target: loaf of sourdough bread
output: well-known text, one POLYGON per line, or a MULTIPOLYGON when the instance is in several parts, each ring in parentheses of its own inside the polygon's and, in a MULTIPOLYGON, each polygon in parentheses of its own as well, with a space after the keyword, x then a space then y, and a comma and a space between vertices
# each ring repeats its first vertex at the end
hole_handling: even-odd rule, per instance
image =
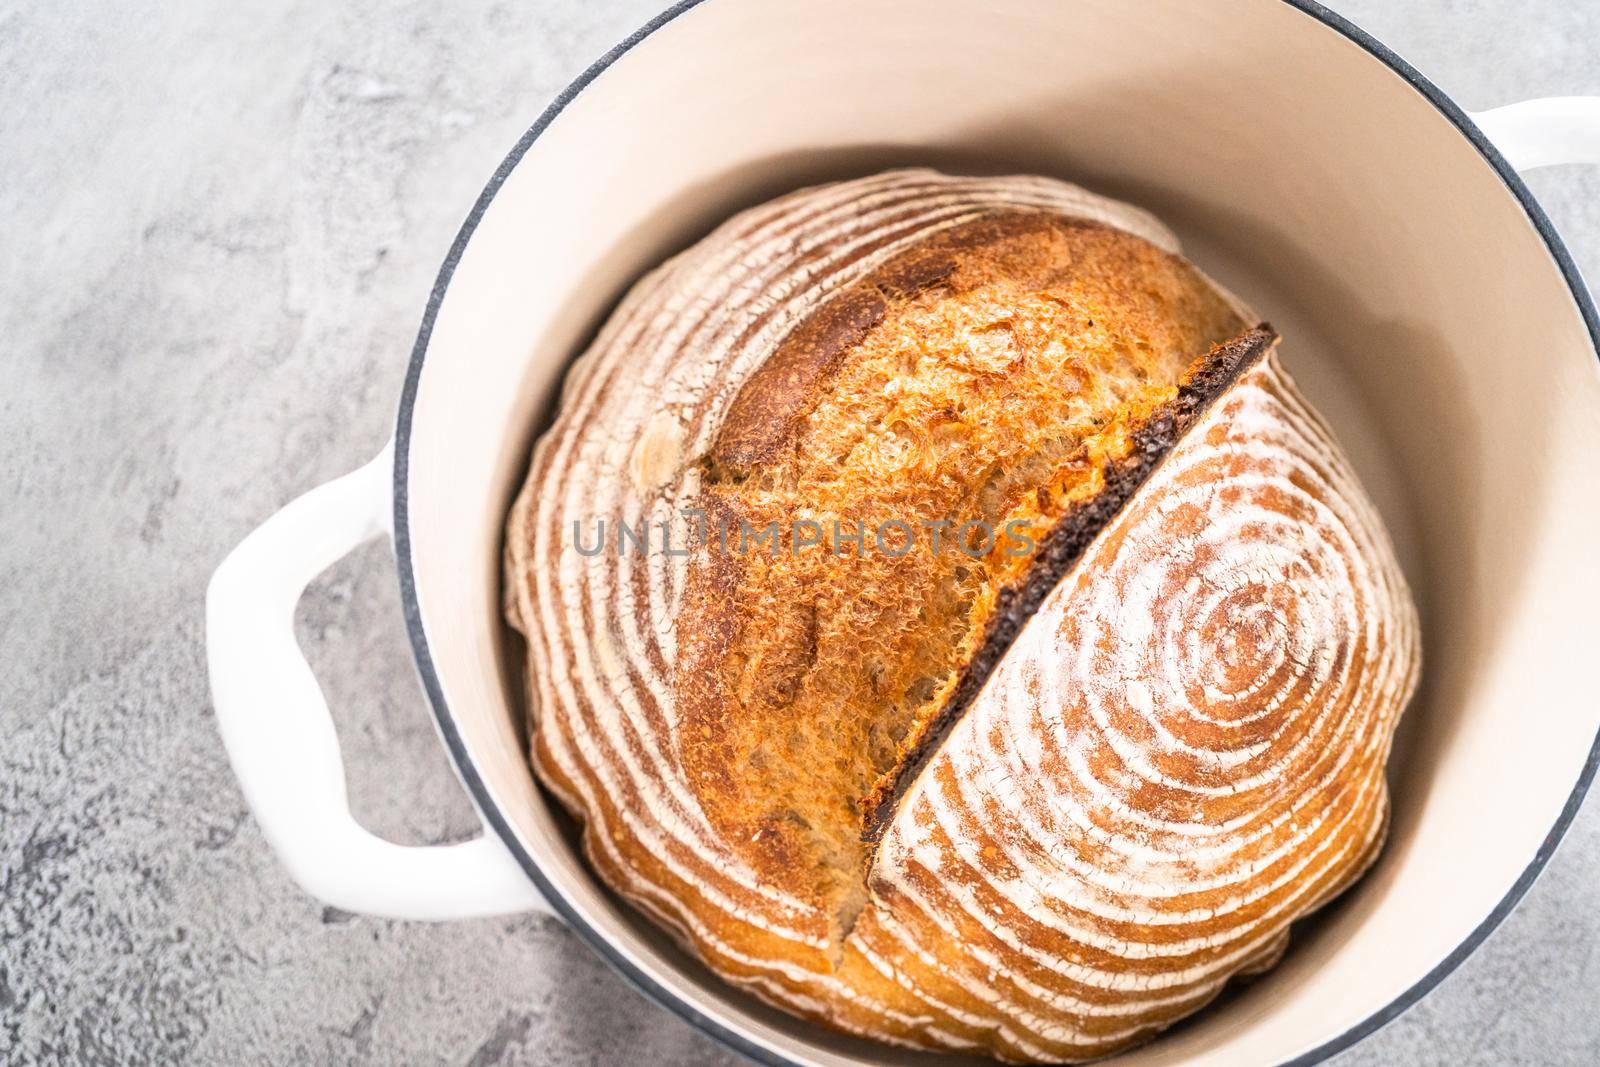
POLYGON ((527 638, 533 767, 580 824, 595 873, 726 979, 798 1015, 877 1040, 1026 1061, 1084 1061, 1136 1044, 1208 1002, 1231 977, 1271 966, 1293 922, 1347 887, 1374 859, 1386 828, 1385 758, 1420 663, 1415 612, 1382 526, 1330 435, 1277 364, 1271 328, 1179 256, 1175 238, 1149 214, 1043 177, 965 178, 907 169, 801 191, 740 214, 636 284, 574 367, 507 522, 507 618, 527 638))

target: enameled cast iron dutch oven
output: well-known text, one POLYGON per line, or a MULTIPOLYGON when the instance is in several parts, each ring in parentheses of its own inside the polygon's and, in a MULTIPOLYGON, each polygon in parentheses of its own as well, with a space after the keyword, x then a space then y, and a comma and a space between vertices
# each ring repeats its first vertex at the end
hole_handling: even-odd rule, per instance
POLYGON ((1146 1065, 1312 1063, 1367 1036, 1435 986, 1509 911, 1549 857, 1595 772, 1600 712, 1591 677, 1600 635, 1600 575, 1591 540, 1600 523, 1600 319, 1571 259, 1517 171, 1553 162, 1600 161, 1600 99, 1542 100, 1470 116, 1379 42, 1307 0, 870 0, 691 0, 668 11, 595 64, 538 119, 490 180, 444 261, 409 364, 393 444, 371 463, 294 501, 248 537, 217 571, 208 596, 209 657, 218 720, 244 792, 270 843, 309 892, 350 911, 432 920, 533 909, 555 913, 647 994, 728 1045, 764 1062, 828 1064, 935 1061, 836 1036, 769 1010, 712 978, 594 882, 526 765, 516 649, 499 622, 502 517, 564 368, 629 281, 736 210, 802 185, 903 164, 1061 176, 1152 209, 1177 229, 1192 260, 1248 298, 1284 333, 1284 359, 1345 444, 1393 532, 1423 610, 1427 671, 1394 755, 1392 836, 1380 864, 1340 905, 1305 929, 1279 969, 1189 1025, 1118 1062, 1146 1065), (306 583, 354 545, 390 533, 414 656, 443 739, 487 827, 479 840, 435 848, 400 847, 372 836, 349 816, 338 746, 323 698, 292 637, 293 606, 306 583))

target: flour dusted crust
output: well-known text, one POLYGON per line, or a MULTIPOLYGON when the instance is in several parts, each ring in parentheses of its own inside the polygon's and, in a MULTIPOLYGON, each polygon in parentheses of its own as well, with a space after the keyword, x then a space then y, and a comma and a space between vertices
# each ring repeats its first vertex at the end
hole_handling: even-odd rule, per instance
POLYGON ((1415 615, 1377 519, 1325 429, 1274 362, 1268 362, 1238 382, 1178 446, 1036 614, 905 799, 872 867, 876 908, 863 952, 902 959, 908 945, 926 946, 937 965, 907 983, 945 1000, 1009 1057, 1053 1060, 1101 1055, 1146 1037, 1215 996, 1231 975, 1275 963, 1294 920, 1323 904, 1366 871, 1381 845, 1389 806, 1383 772, 1397 715, 1415 685, 1418 655, 1415 615))
POLYGON ((1290 925, 1361 875, 1382 842, 1388 743, 1418 671, 1416 617, 1381 526, 1326 429, 1293 390, 1247 309, 1180 260, 1171 234, 1148 214, 1045 178, 959 178, 913 169, 803 191, 743 213, 635 285, 574 369, 507 524, 507 616, 527 637, 533 762, 541 780, 582 822, 584 851, 598 875, 727 979, 794 1013, 881 1041, 1044 1062, 1093 1059, 1145 1039, 1208 1001, 1231 976, 1271 966, 1290 925), (922 552, 895 559, 829 554, 774 561, 716 548, 705 518, 866 517, 916 507, 1042 523, 1034 556, 960 567, 922 552), (578 552, 600 518, 665 535, 674 550, 578 552))

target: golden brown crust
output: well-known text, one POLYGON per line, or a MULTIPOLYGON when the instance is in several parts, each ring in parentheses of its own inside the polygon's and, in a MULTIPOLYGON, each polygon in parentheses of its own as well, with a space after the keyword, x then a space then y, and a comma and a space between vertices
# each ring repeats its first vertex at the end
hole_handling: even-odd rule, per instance
POLYGON ((1375 517, 1323 428, 1270 356, 1220 397, 1093 543, 1076 570, 1056 587, 903 800, 875 858, 871 881, 880 922, 862 934, 862 953, 898 959, 906 944, 920 946, 932 974, 907 976, 908 985, 965 991, 950 1003, 1008 1020, 1013 1032, 996 1043, 1008 1058, 1035 1058, 1058 1042, 1069 1059, 1137 1044, 1217 994, 1229 977, 1270 965, 1294 920, 1320 907, 1362 875, 1381 847, 1388 808, 1383 770, 1396 717, 1417 681, 1417 620, 1375 517), (1058 1010, 1080 1003, 1069 1031, 1026 1023, 1041 1002, 1058 1010))
MULTIPOLYGON (((1045 288, 1071 271, 1080 283, 1096 281, 1098 273, 1138 285, 1156 264, 1167 267, 1174 259, 1139 238, 1101 223, 1039 212, 1007 211, 984 215, 968 223, 937 232, 878 267, 851 288, 837 294, 798 324, 747 381, 731 404, 712 453, 713 463, 738 467, 775 459, 833 370, 887 315, 890 305, 940 284, 959 294, 998 279, 1045 288), (1080 265, 1085 258, 1095 261, 1089 270, 1080 265)), ((1212 320, 1194 323, 1199 334, 1229 333, 1219 320, 1230 311, 1217 299, 1206 312, 1212 320)), ((1135 330, 1156 325, 1148 311, 1132 308, 1122 325, 1135 330)))
POLYGON ((1192 359, 1243 327, 1231 308, 1183 261, 1115 227, 1048 213, 993 212, 936 233, 882 263, 799 321, 734 397, 706 465, 704 501, 711 528, 736 530, 734 545, 708 544, 711 561, 689 575, 678 680, 678 745, 703 810, 755 871, 832 914, 835 937, 847 932, 861 898, 861 818, 879 810, 874 782, 929 750, 932 723, 951 719, 950 693, 969 698, 1000 654, 1026 609, 1069 565, 1045 531, 1068 500, 1029 500, 1061 477, 1082 497, 1067 514, 1109 515, 1107 473, 1132 489, 1127 473, 1154 459, 1148 449, 1189 402, 1179 379, 1192 359), (931 520, 948 523, 951 537, 972 522, 1000 523, 1009 515, 1026 515, 1047 552, 1027 559, 978 558, 927 542, 894 559, 900 545, 857 548, 842 533, 931 520), (841 539, 802 552, 745 538, 744 528, 789 536, 806 520, 841 524, 841 539), (882 444, 892 438, 906 443, 903 460, 885 465, 882 444), (984 482, 994 482, 996 501, 982 499, 984 482))
POLYGON ((712 454, 713 461, 727 467, 744 466, 772 459, 792 435, 797 419, 806 411, 823 380, 883 317, 888 307, 883 297, 869 286, 842 293, 804 320, 779 344, 771 357, 754 373, 732 403, 712 454))
POLYGON ((507 619, 528 635, 533 764, 541 780, 583 824, 583 850, 597 874, 725 978, 796 1014, 884 1041, 1039 1061, 1091 1059, 1144 1040, 1213 997, 1230 975, 1270 965, 1290 923, 1360 876, 1381 841, 1387 739, 1415 676, 1415 621, 1381 530, 1322 428, 1285 383, 1246 311, 1176 255, 1172 238, 1150 217, 1047 179, 963 179, 910 170, 803 192, 743 215, 636 286, 571 376, 506 530, 507 619), (848 536, 886 518, 1025 523, 1038 543, 1021 556, 949 531, 961 551, 882 552, 848 536), (739 547, 739 524, 843 523, 808 553, 739 547), (586 551, 596 520, 673 531, 673 545, 586 551), (1146 691, 1174 679, 1244 702, 1245 712, 1205 697, 1174 720, 1184 696, 1146 691), (1286 673, 1267 701, 1239 681, 1276 656, 1286 673), (1167 620, 1085 629, 1118 606, 1167 620), (1132 669, 1099 665, 1120 634, 1132 669), (863 800, 880 835, 870 856, 861 839, 863 800), (1271 770, 1301 733, 1317 746, 1271 770), (1272 783, 1325 814, 1297 816, 1272 783), (1215 570, 1231 551, 1253 553, 1237 573, 1215 570))
POLYGON ((960 669, 959 680, 937 715, 922 725, 900 761, 881 778, 863 800, 863 839, 872 843, 880 837, 907 785, 920 773, 946 733, 963 714, 1027 620, 1076 563, 1087 548, 1206 409, 1244 373, 1258 364, 1277 341, 1277 335, 1265 323, 1215 347, 1188 370, 1175 398, 1160 404, 1132 434, 1133 446, 1128 454, 1107 460, 1102 470, 1104 490, 1072 506, 1047 533, 1022 576, 998 590, 994 616, 988 621, 980 647, 960 669))

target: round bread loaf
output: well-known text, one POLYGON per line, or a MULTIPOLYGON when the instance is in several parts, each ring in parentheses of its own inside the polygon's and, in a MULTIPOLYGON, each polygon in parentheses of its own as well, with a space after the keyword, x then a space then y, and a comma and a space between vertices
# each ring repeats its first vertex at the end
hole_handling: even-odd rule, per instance
POLYGON ((574 368, 507 523, 507 617, 527 638, 533 765, 540 779, 582 823, 585 854, 599 876, 727 980, 794 1013, 849 1032, 920 1048, 968 1050, 1017 1061, 1080 1061, 1132 1046, 1207 1003, 1231 977, 1272 966, 1291 925, 1357 879, 1379 851, 1387 817, 1384 762, 1420 665, 1415 612, 1382 526, 1328 432, 1276 363, 1272 330, 1178 255, 1174 237, 1148 214, 1042 177, 964 178, 908 169, 801 191, 741 214, 634 286, 574 368))

